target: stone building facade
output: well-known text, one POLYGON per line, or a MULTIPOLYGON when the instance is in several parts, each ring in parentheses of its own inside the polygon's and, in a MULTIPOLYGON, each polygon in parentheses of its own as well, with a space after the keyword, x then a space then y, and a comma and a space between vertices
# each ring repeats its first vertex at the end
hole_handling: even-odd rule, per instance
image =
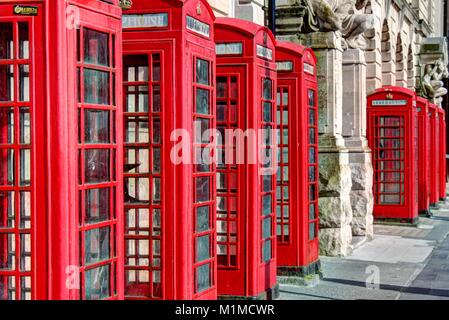
MULTIPOLYGON (((314 48, 318 61, 320 124, 320 249, 322 255, 341 256, 348 255, 357 244, 373 237, 373 170, 366 135, 366 96, 376 89, 386 85, 402 86, 420 92, 424 64, 422 52, 423 44, 429 41, 443 43, 444 23, 444 0, 276 0, 277 38, 302 44, 314 48), (335 15, 325 16, 327 5, 335 15)), ((209 0, 218 16, 232 16, 264 24, 264 0, 209 0)), ((447 53, 440 55, 447 68, 447 53)))

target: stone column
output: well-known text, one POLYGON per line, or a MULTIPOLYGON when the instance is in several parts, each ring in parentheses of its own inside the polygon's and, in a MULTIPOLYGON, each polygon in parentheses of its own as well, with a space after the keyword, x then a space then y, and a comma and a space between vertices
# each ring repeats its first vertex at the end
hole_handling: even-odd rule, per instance
POLYGON ((373 208, 374 202, 372 189, 373 183, 373 169, 371 161, 371 154, 366 137, 366 98, 367 94, 366 79, 366 65, 364 51, 359 49, 348 49, 343 54, 343 125, 342 134, 345 140, 345 145, 349 151, 349 164, 351 169, 352 185, 350 196, 353 215, 352 224, 351 222, 353 236, 372 239, 373 235, 373 208))
POLYGON ((231 0, 235 2, 235 17, 256 23, 261 25, 265 25, 265 13, 263 9, 264 7, 264 0, 231 0))
POLYGON ((318 32, 305 35, 301 35, 301 39, 295 40, 314 49, 318 61, 317 72, 319 87, 318 97, 319 101, 319 144, 320 196, 319 200, 320 220, 320 230, 319 234, 320 246, 321 255, 338 256, 345 256, 351 252, 352 232, 351 226, 352 212, 350 197, 351 187, 351 169, 349 163, 349 153, 342 135, 343 119, 343 81, 342 62, 343 54, 341 33, 337 32, 318 32))

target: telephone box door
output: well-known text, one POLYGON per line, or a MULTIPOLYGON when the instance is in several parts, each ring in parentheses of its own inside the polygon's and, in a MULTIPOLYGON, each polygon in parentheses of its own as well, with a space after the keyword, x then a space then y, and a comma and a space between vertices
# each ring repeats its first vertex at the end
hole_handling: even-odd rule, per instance
POLYGON ((43 86, 44 65, 42 48, 44 47, 43 33, 43 5, 36 5, 37 16, 13 15, 14 8, 12 4, 0 4, 0 300, 25 300, 46 298, 46 262, 45 197, 43 192, 36 192, 45 188, 43 171, 45 156, 43 146, 44 111, 43 86))
POLYGON ((227 137, 232 134, 246 131, 246 116, 244 104, 246 100, 246 77, 245 67, 219 67, 217 69, 217 127, 220 137, 217 147, 219 157, 217 165, 217 254, 218 276, 218 289, 227 292, 233 292, 239 296, 244 296, 246 286, 245 271, 247 267, 244 257, 246 242, 246 215, 244 211, 246 182, 244 166, 245 148, 241 139, 238 144, 232 145, 227 137))
POLYGON ((84 300, 115 299, 123 299, 123 241, 122 228, 123 196, 121 179, 123 151, 121 147, 122 133, 121 82, 122 76, 121 45, 120 20, 79 7, 80 13, 80 28, 69 31, 68 42, 76 44, 76 48, 70 48, 68 58, 71 74, 78 76, 75 83, 69 76, 69 84, 77 88, 76 97, 72 97, 76 102, 75 110, 70 110, 76 120, 78 136, 74 140, 76 149, 71 151, 73 155, 77 155, 76 176, 77 185, 76 200, 76 215, 71 216, 71 235, 74 240, 70 244, 76 254, 80 276, 80 289, 75 297, 84 300))
POLYGON ((299 227, 293 227, 300 225, 300 214, 293 214, 301 211, 299 204, 291 200, 297 197, 296 193, 299 192, 299 188, 292 188, 292 184, 300 183, 297 181, 292 181, 291 177, 299 177, 296 166, 292 165, 292 161, 295 151, 290 147, 291 143, 290 139, 297 139, 299 127, 299 120, 295 117, 300 110, 294 111, 295 106, 298 106, 296 90, 299 90, 295 80, 278 77, 277 98, 277 111, 278 147, 278 155, 277 192, 276 203, 277 201, 277 234, 278 266, 290 266, 292 263, 300 260, 299 251, 297 247, 299 241, 296 241, 299 237, 298 233, 302 233, 299 227))
POLYGON ((125 227, 124 231, 125 241, 125 297, 135 299, 165 299, 165 273, 172 274, 171 264, 167 262, 164 251, 170 248, 169 238, 163 234, 168 230, 163 202, 163 190, 165 155, 170 153, 163 141, 169 141, 170 137, 163 129, 166 111, 163 107, 168 97, 167 92, 171 87, 165 88, 164 83, 171 83, 171 45, 167 43, 148 44, 127 44, 124 53, 123 77, 124 83, 124 143, 125 227))

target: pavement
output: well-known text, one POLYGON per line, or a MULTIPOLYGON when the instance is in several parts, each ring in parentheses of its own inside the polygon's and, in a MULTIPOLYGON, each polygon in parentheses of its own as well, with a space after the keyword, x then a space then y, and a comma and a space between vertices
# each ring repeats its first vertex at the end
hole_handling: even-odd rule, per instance
POLYGON ((449 201, 440 204, 440 208, 432 211, 433 218, 420 218, 417 226, 391 225, 374 225, 374 231, 375 235, 373 240, 359 244, 352 254, 344 258, 332 257, 320 257, 323 271, 323 280, 310 286, 280 285, 280 300, 445 300, 449 300, 449 201))

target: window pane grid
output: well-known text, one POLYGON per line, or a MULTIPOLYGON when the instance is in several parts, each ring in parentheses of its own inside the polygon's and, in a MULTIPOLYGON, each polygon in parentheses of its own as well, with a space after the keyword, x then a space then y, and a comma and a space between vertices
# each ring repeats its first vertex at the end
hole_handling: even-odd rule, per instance
POLYGON ((34 220, 33 168, 34 164, 33 158, 34 150, 32 131, 33 98, 30 89, 30 72, 32 68, 29 51, 29 45, 28 22, 7 22, 0 24, 0 42, 3 49, 0 53, 0 253, 0 300, 31 300, 33 296, 32 279, 34 277, 32 268, 33 264, 34 220))
MULTIPOLYGON (((276 140, 273 136, 273 130, 277 125, 275 121, 277 108, 275 98, 278 92, 275 92, 274 81, 269 78, 261 78, 262 93, 261 102, 261 128, 264 133, 264 137, 262 143, 262 150, 265 156, 265 163, 260 165, 262 174, 260 179, 262 180, 261 184, 262 188, 260 191, 261 197, 261 242, 261 263, 269 263, 274 257, 274 249, 276 233, 276 177, 266 170, 273 167, 274 159, 277 155, 273 153, 277 149, 276 140)), ((288 134, 286 138, 288 139, 288 134)))
POLYGON ((117 261, 116 246, 116 229, 117 219, 115 203, 117 189, 116 172, 117 154, 115 118, 115 66, 111 64, 114 48, 112 42, 112 34, 100 32, 82 27, 77 32, 78 47, 77 51, 83 53, 78 56, 77 70, 78 106, 78 150, 77 154, 78 168, 78 183, 77 204, 79 227, 79 255, 81 290, 79 298, 89 300, 108 299, 116 297, 116 265, 117 261))
POLYGON ((193 90, 194 102, 192 122, 194 131, 193 144, 193 157, 194 161, 193 172, 193 184, 194 188, 193 197, 193 221, 195 221, 193 233, 194 253, 194 263, 193 267, 195 295, 209 291, 215 285, 214 281, 215 277, 213 273, 215 261, 215 251, 213 237, 215 237, 215 199, 216 195, 215 184, 216 167, 212 160, 214 149, 210 150, 205 150, 209 145, 212 138, 206 133, 208 128, 197 124, 208 122, 210 128, 215 128, 215 113, 213 109, 213 83, 212 62, 194 56, 193 61, 194 66, 193 79, 193 90), (209 226, 206 224, 204 229, 196 230, 199 219, 204 218, 199 215, 203 213, 200 208, 207 206, 209 209, 209 226))
POLYGON ((290 243, 290 190, 289 165, 289 157, 290 151, 288 139, 286 139, 285 132, 289 132, 289 122, 290 93, 288 87, 278 87, 277 94, 277 115, 276 119, 278 132, 278 136, 277 140, 278 146, 278 169, 276 181, 276 203, 277 239, 279 244, 290 243))
POLYGON ((318 182, 319 177, 318 172, 318 121, 317 94, 315 90, 309 89, 308 92, 308 111, 309 115, 308 128, 308 182, 308 214, 309 226, 308 231, 309 235, 308 240, 310 241, 317 239, 319 226, 318 219, 318 208, 319 186, 318 182))
MULTIPOLYGON (((230 268, 235 269, 239 267, 239 220, 240 214, 238 210, 238 171, 237 166, 233 163, 226 163, 225 159, 221 159, 223 164, 217 168, 217 262, 219 268, 230 268)), ((226 130, 234 130, 239 127, 238 116, 238 103, 236 99, 238 95, 237 91, 239 86, 238 76, 221 76, 217 78, 217 87, 221 89, 217 94, 217 104, 220 104, 220 117, 217 116, 217 126, 222 133, 220 144, 216 147, 223 151, 221 153, 224 157, 226 148, 225 139, 226 130)), ((236 162, 236 150, 234 146, 232 153, 232 157, 236 162)))
POLYGON ((392 205, 405 204, 405 155, 406 151, 405 142, 405 122, 403 116, 375 116, 374 135, 375 142, 373 153, 375 174, 374 175, 374 191, 376 204, 385 205, 392 205))
POLYGON ((161 97, 161 53, 153 53, 148 55, 130 56, 125 56, 124 72, 125 140, 125 251, 125 297, 132 299, 161 299, 163 295, 162 284, 162 269, 163 265, 162 254, 162 169, 162 124, 161 97))

